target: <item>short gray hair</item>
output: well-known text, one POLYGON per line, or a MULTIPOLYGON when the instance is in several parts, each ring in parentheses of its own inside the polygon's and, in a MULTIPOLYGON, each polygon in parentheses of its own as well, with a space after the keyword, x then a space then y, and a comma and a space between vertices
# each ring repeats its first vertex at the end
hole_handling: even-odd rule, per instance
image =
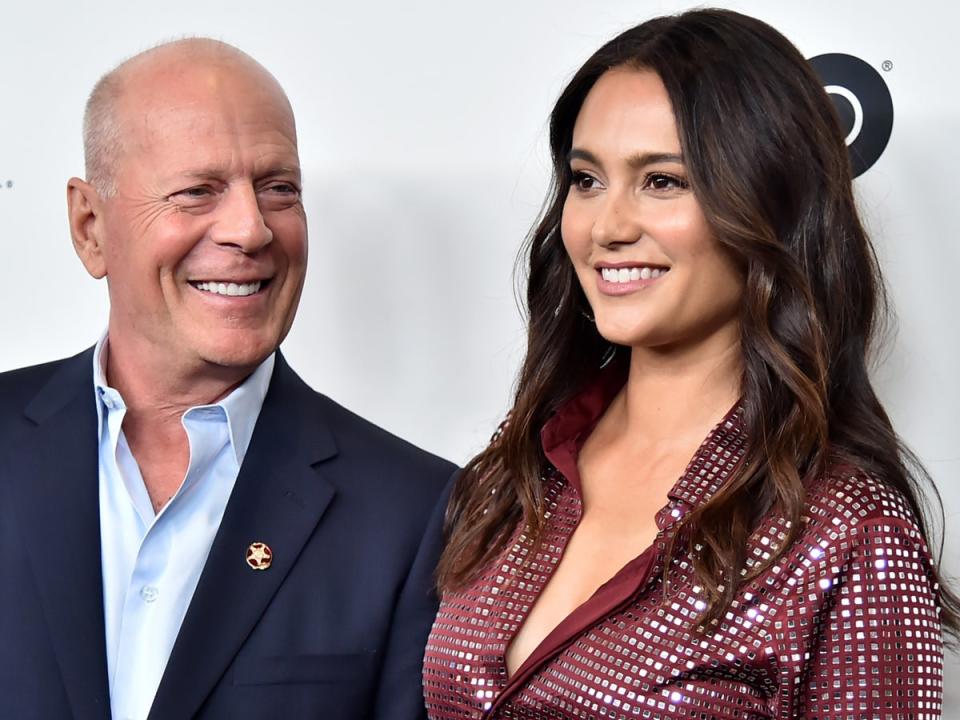
POLYGON ((122 81, 119 70, 124 66, 120 65, 100 78, 94 87, 86 103, 83 121, 83 137, 86 179, 102 197, 111 197, 116 193, 117 189, 113 171, 121 153, 121 136, 119 122, 116 116, 116 104, 121 91, 122 81))

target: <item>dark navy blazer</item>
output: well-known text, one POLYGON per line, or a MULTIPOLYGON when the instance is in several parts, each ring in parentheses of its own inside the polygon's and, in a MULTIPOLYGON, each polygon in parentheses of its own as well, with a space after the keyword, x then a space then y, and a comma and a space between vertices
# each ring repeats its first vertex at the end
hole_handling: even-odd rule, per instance
MULTIPOLYGON (((407 720, 424 717, 420 677, 424 645, 438 604, 432 586, 449 480, 456 467, 385 432, 310 389, 279 357, 247 454, 155 698, 149 720, 289 718, 407 720), (245 562, 245 551, 252 541, 265 541, 274 552, 271 568, 253 572, 245 562)), ((97 432, 91 349, 70 359, 0 374, 0 718, 22 720, 104 720, 110 717, 105 651, 99 529, 97 432)))

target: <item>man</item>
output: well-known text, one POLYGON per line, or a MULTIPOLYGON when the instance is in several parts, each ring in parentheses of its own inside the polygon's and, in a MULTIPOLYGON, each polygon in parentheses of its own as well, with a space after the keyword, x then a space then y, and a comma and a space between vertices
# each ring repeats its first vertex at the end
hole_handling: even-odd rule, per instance
POLYGON ((84 128, 88 179, 68 181, 69 221, 75 249, 90 275, 107 278, 110 300, 108 332, 95 347, 69 359, 0 375, 0 531, 4 576, 0 589, 0 717, 5 718, 335 718, 421 718, 420 663, 436 603, 432 588, 444 509, 443 489, 455 468, 365 422, 303 384, 276 350, 291 326, 306 272, 307 238, 294 119, 287 98, 275 79, 251 58, 222 42, 194 39, 166 44, 135 57, 103 78, 89 99, 84 128))

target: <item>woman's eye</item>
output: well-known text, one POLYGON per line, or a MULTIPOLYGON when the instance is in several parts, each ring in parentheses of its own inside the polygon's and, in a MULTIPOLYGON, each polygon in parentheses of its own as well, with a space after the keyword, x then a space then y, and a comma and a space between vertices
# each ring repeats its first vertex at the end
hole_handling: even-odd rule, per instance
POLYGON ((572 175, 572 183, 579 191, 590 191, 596 189, 599 184, 595 178, 585 172, 579 171, 575 171, 572 175))
POLYGON ((644 187, 656 191, 667 191, 679 189, 687 189, 689 186, 685 179, 665 173, 652 173, 647 176, 644 183, 644 187))

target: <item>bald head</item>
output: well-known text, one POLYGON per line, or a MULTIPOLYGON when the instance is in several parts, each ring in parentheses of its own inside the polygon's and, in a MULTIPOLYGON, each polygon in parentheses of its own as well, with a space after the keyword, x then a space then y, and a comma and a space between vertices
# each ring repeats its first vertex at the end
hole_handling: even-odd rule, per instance
POLYGON ((161 45, 122 64, 98 84, 87 111, 87 158, 91 182, 72 177, 66 185, 72 242, 87 271, 95 278, 106 278, 110 300, 109 328, 111 373, 122 364, 139 384, 148 376, 171 388, 185 388, 199 378, 225 378, 236 384, 277 348, 291 326, 306 273, 307 232, 295 125, 289 102, 275 79, 260 65, 236 49, 219 42, 195 39, 161 45))
POLYGON ((293 118, 288 99, 278 82, 261 64, 234 46, 209 38, 189 38, 161 44, 128 59, 106 74, 97 82, 87 101, 83 126, 84 152, 87 179, 102 196, 109 197, 116 193, 115 170, 125 149, 125 126, 131 122, 128 109, 138 107, 138 99, 154 97, 157 90, 202 71, 212 78, 208 85, 210 93, 219 90, 215 77, 241 76, 261 84, 289 114, 291 123, 293 118))

